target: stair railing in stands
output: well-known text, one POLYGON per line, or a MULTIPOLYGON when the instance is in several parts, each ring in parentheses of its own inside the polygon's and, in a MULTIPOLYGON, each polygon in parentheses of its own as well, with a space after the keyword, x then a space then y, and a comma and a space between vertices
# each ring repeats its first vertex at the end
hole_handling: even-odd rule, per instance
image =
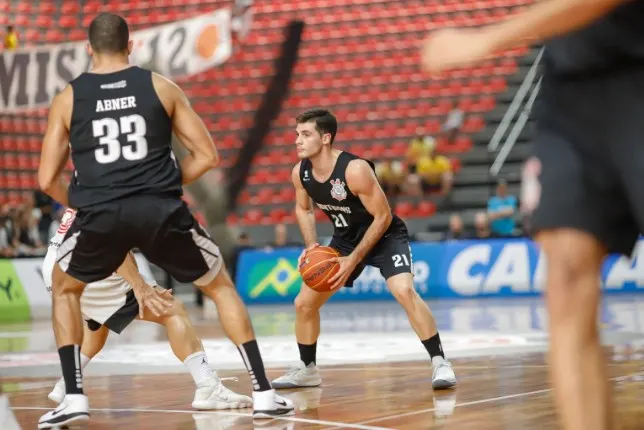
POLYGON ((521 133, 528 120, 532 108, 540 89, 542 79, 541 77, 532 90, 530 97, 524 106, 520 115, 498 153, 490 169, 490 173, 493 177, 497 177, 504 163, 521 133))
POLYGON ((525 98, 533 84, 537 75, 538 68, 543 54, 543 48, 541 48, 533 64, 526 75, 508 109, 503 117, 489 143, 488 148, 490 152, 496 151, 501 141, 505 135, 512 122, 515 118, 525 98))

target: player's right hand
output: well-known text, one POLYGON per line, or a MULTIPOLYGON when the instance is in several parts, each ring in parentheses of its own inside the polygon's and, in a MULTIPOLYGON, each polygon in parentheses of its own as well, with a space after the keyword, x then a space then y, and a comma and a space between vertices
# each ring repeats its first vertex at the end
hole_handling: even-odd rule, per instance
POLYGON ((300 255, 298 259, 298 268, 301 267, 303 260, 306 254, 311 250, 315 248, 320 246, 319 243, 316 243, 304 249, 300 255))
POLYGON ((133 284, 133 291, 136 299, 139 304, 139 317, 143 320, 145 309, 147 309, 156 316, 159 317, 165 314, 172 305, 172 300, 171 291, 152 286, 146 283, 142 283, 135 286, 133 284))

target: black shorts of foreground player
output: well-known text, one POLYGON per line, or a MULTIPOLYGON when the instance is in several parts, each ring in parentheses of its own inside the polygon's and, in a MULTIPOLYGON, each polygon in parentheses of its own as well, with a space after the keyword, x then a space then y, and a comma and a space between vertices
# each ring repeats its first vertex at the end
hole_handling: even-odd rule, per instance
MULTIPOLYGON (((190 106, 183 92, 173 83, 161 76, 129 64, 128 59, 132 47, 127 24, 121 17, 113 14, 101 14, 92 21, 89 30, 89 53, 92 57, 92 71, 82 74, 56 96, 51 105, 47 132, 43 144, 39 178, 41 188, 60 203, 79 211, 58 250, 53 275, 53 324, 61 362, 66 394, 60 406, 41 417, 38 428, 51 428, 89 419, 89 403, 83 391, 80 348, 83 338, 80 299, 86 284, 107 278, 121 265, 131 249, 138 248, 148 260, 164 269, 180 282, 192 282, 216 302, 223 329, 238 349, 252 378, 254 418, 268 418, 293 414, 293 403, 277 395, 268 381, 248 313, 223 265, 217 246, 191 215, 181 199, 182 186, 194 181, 218 163, 217 151, 202 121, 190 106), (76 170, 69 189, 62 179, 61 172, 71 151, 76 170), (179 164, 172 153, 171 142, 173 132, 189 153, 179 164)), ((128 279, 136 296, 151 298, 138 304, 146 308, 164 301, 161 295, 142 295, 152 286, 128 279)))
POLYGON ((342 256, 336 259, 340 269, 330 281, 332 292, 317 292, 303 285, 295 301, 296 315, 296 336, 300 353, 300 365, 273 381, 274 388, 289 388, 315 386, 322 383, 316 365, 317 342, 320 332, 320 309, 340 287, 350 287, 367 264, 377 267, 385 278, 390 291, 405 310, 411 324, 430 356, 434 368, 432 386, 436 389, 453 387, 457 382, 450 363, 446 361, 435 321, 428 307, 414 288, 411 253, 407 229, 403 221, 393 214, 386 198, 376 178, 372 163, 347 152, 336 150, 332 146, 337 130, 337 120, 328 110, 312 110, 297 116, 296 147, 300 161, 293 169, 292 180, 296 190, 296 216, 307 248, 302 255, 317 245, 315 219, 312 213, 313 203, 327 215, 334 225, 334 233, 330 246, 338 250, 342 256))

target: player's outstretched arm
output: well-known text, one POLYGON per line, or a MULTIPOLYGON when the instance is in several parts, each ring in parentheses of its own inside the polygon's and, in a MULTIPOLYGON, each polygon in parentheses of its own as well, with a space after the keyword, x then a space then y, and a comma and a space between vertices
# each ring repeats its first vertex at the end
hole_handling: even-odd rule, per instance
POLYGON ((478 29, 446 30, 434 32, 428 37, 422 49, 422 59, 425 69, 432 73, 436 73, 452 68, 465 66, 480 61, 497 51, 508 49, 524 44, 538 43, 559 35, 581 28, 611 11, 616 7, 633 0, 542 0, 529 7, 523 12, 513 16, 502 22, 478 29))
POLYGON ((153 74, 153 84, 158 95, 173 123, 173 130, 182 145, 187 149, 188 153, 181 161, 182 180, 183 186, 193 182, 218 164, 219 160, 218 153, 211 136, 202 120, 192 108, 183 91, 174 83, 161 75, 153 74))
POLYGON ((73 88, 69 85, 55 96, 50 107, 47 130, 43 142, 38 173, 39 185, 42 191, 50 196, 61 205, 68 207, 68 184, 62 179, 62 172, 69 156, 69 126, 73 104, 73 88))
POLYGON ((117 274, 125 279, 129 283, 132 288, 139 305, 139 317, 143 318, 145 308, 149 309, 152 313, 158 317, 164 314, 168 308, 172 306, 171 302, 166 298, 169 296, 169 290, 162 291, 147 284, 140 274, 136 261, 132 253, 128 253, 122 264, 117 270, 117 274))
POLYGON ((296 191, 295 214, 306 248, 309 248, 317 245, 317 239, 315 218, 310 197, 304 188, 299 177, 300 163, 299 163, 292 169, 292 181, 296 191))

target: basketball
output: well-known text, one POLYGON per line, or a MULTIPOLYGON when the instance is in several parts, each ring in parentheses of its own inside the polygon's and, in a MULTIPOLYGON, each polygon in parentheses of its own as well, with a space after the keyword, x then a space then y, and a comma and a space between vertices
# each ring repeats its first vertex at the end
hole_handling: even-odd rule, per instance
POLYGON ((300 272, 304 283, 310 288, 319 292, 323 292, 330 291, 330 286, 328 280, 339 271, 339 264, 328 260, 341 256, 339 252, 330 247, 322 246, 313 249, 306 253, 302 261, 300 268, 300 272))

